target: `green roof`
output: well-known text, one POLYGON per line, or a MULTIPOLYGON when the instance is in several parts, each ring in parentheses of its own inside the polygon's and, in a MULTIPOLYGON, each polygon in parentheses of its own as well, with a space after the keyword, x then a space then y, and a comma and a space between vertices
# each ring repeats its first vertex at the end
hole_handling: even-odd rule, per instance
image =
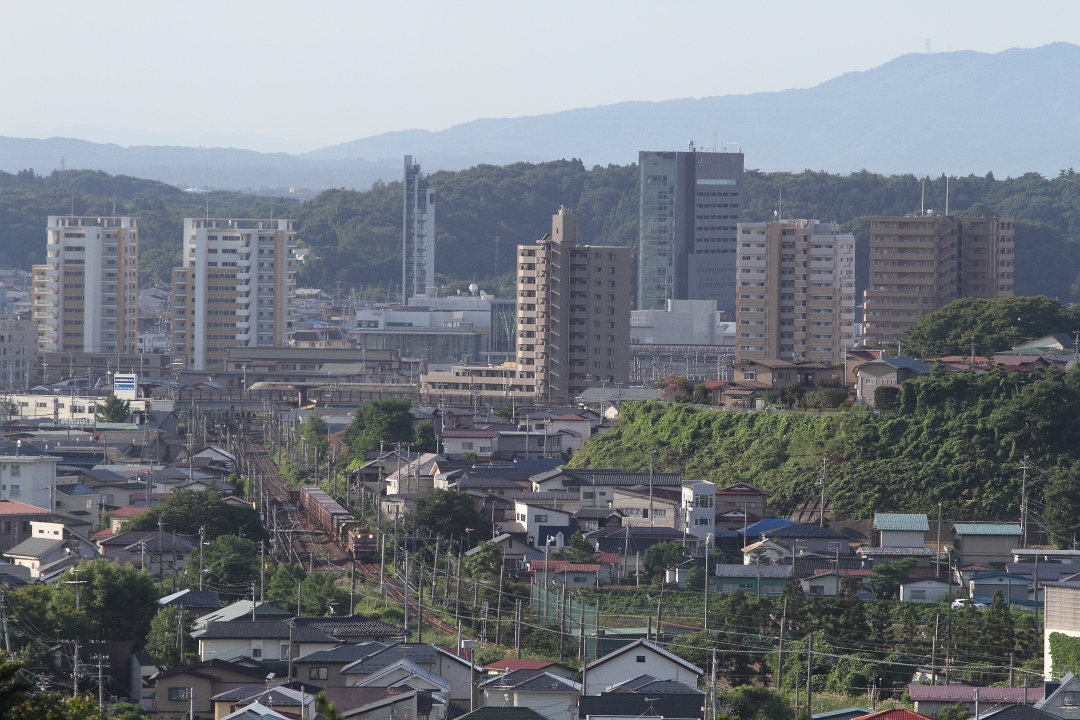
POLYGON ((458 716, 459 720, 549 720, 548 717, 526 707, 493 707, 489 706, 480 708, 471 712, 458 716))
POLYGON ((1020 525, 1016 523, 955 523, 954 528, 957 535, 983 535, 1006 536, 1019 536, 1023 534, 1020 525))
POLYGON ((880 531, 902 531, 929 532, 929 526, 926 514, 874 513, 874 528, 880 531))

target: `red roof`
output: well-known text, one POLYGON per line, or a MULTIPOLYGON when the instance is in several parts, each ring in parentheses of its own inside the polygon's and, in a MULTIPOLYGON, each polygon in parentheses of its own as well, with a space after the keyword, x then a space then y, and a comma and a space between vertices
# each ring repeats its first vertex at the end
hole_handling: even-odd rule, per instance
MULTIPOLYGON (((873 572, 869 569, 857 568, 841 568, 838 573, 843 576, 858 577, 867 577, 873 572)), ((820 575, 828 573, 836 573, 836 569, 824 568, 817 568, 813 570, 815 575, 820 575)))
POLYGON ((148 508, 132 507, 122 507, 109 513, 110 517, 122 518, 127 517, 132 517, 147 512, 148 508))
POLYGON ((493 662, 482 667, 486 670, 512 672, 518 670, 536 670, 558 665, 556 662, 513 658, 507 658, 493 662))
POLYGON ((570 421, 587 421, 587 419, 578 415, 570 413, 572 414, 567 414, 553 418, 553 420, 570 421))
POLYGON ((38 514, 50 514, 49 510, 11 500, 0 500, 0 515, 15 515, 38 514))
POLYGON ((602 563, 615 564, 619 563, 622 557, 620 553, 614 552, 602 552, 597 554, 597 559, 602 563))
POLYGON ((894 708, 853 718, 850 720, 931 720, 929 717, 906 709, 898 708, 894 708))
POLYGON ((546 569, 557 572, 599 572, 600 568, 600 564, 590 563, 575 563, 570 561, 556 560, 536 560, 530 562, 530 569, 534 570, 544 570, 546 569))
POLYGON ((111 529, 105 529, 95 533, 90 536, 90 539, 96 541, 105 539, 109 538, 113 536, 111 529))

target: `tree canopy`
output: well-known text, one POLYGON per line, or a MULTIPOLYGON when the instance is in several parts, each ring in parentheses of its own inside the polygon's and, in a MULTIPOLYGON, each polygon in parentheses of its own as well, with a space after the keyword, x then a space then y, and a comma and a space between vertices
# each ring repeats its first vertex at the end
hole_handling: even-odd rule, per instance
POLYGON ((353 420, 343 435, 343 440, 349 449, 354 460, 363 461, 368 453, 380 449, 380 443, 391 446, 395 443, 410 443, 414 440, 413 419, 410 412, 411 404, 409 400, 397 398, 388 398, 368 401, 357 410, 353 420))
POLYGON ((466 493, 450 490, 436 489, 431 494, 418 498, 414 510, 406 517, 405 522, 427 530, 432 534, 460 542, 470 541, 474 544, 492 538, 492 526, 490 520, 479 513, 474 506, 472 498, 466 493))
POLYGON ((158 529, 159 517, 165 530, 182 534, 197 535, 201 527, 206 527, 207 538, 212 539, 223 535, 236 534, 255 540, 263 540, 268 536, 257 511, 251 506, 225 502, 222 493, 211 488, 205 491, 181 490, 169 495, 158 504, 124 524, 124 530, 158 529))
POLYGON ((1080 312, 1067 308, 1058 300, 1040 296, 1026 297, 1014 296, 994 299, 961 298, 934 312, 921 317, 909 331, 904 341, 903 354, 917 357, 930 358, 954 355, 969 356, 974 343, 975 355, 986 356, 1009 349, 1021 341, 1036 339, 1054 333, 1072 334, 1080 329, 1080 312))
POLYGON ((107 397, 104 402, 97 406, 96 419, 99 422, 114 423, 123 423, 127 421, 130 415, 130 401, 126 401, 119 399, 116 395, 112 394, 107 397))

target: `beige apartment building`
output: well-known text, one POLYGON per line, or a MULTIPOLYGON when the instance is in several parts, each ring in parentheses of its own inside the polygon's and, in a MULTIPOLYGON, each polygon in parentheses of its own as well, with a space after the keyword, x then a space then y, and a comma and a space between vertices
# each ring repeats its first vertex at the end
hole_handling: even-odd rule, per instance
POLYGON ((37 327, 34 322, 11 319, 0 319, 0 387, 9 389, 29 388, 31 381, 35 378, 37 366, 37 327))
POLYGON ((840 233, 838 224, 799 219, 764 223, 740 223, 738 227, 737 288, 735 343, 736 362, 766 359, 804 360, 828 363, 842 362, 845 352, 854 345, 855 282, 854 236, 840 233))
POLYGON ((1014 230, 1012 218, 960 217, 941 215, 929 215, 914 217, 873 217, 870 222, 870 276, 863 307, 863 345, 870 347, 897 343, 919 318, 963 297, 995 298, 1013 295, 1014 230))
POLYGON ((38 348, 42 352, 135 352, 137 340, 137 309, 138 235, 136 218, 127 217, 50 216, 47 222, 46 263, 33 266, 32 297, 33 319, 36 323, 38 348))
POLYGON ((189 219, 184 220, 183 249, 184 267, 173 268, 173 304, 172 327, 173 355, 186 369, 199 371, 224 369, 230 347, 283 347, 292 331, 291 301, 295 291, 295 221, 286 219, 189 219))
POLYGON ((580 245, 577 218, 565 207, 553 216, 551 233, 536 243, 517 246, 518 266, 517 367, 520 384, 534 384, 537 399, 554 402, 571 401, 588 387, 626 382, 629 374, 631 293, 631 251, 626 247, 580 245))

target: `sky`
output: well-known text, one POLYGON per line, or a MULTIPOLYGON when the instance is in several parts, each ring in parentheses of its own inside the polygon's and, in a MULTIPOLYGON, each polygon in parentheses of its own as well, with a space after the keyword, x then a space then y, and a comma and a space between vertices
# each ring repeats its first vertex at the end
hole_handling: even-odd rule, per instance
POLYGON ((1063 41, 1080 44, 1080 4, 1073 1, 906 0, 902 2, 721 0, 431 1, 252 0, 163 2, 86 0, 0 0, 5 39, 0 45, 0 135, 23 137, 63 136, 123 144, 222 145, 264 151, 299 152, 379 134, 410 129, 439 130, 477 118, 526 116, 635 100, 653 101, 809 87, 846 72, 868 70, 903 54, 968 50, 991 52, 1063 41))

